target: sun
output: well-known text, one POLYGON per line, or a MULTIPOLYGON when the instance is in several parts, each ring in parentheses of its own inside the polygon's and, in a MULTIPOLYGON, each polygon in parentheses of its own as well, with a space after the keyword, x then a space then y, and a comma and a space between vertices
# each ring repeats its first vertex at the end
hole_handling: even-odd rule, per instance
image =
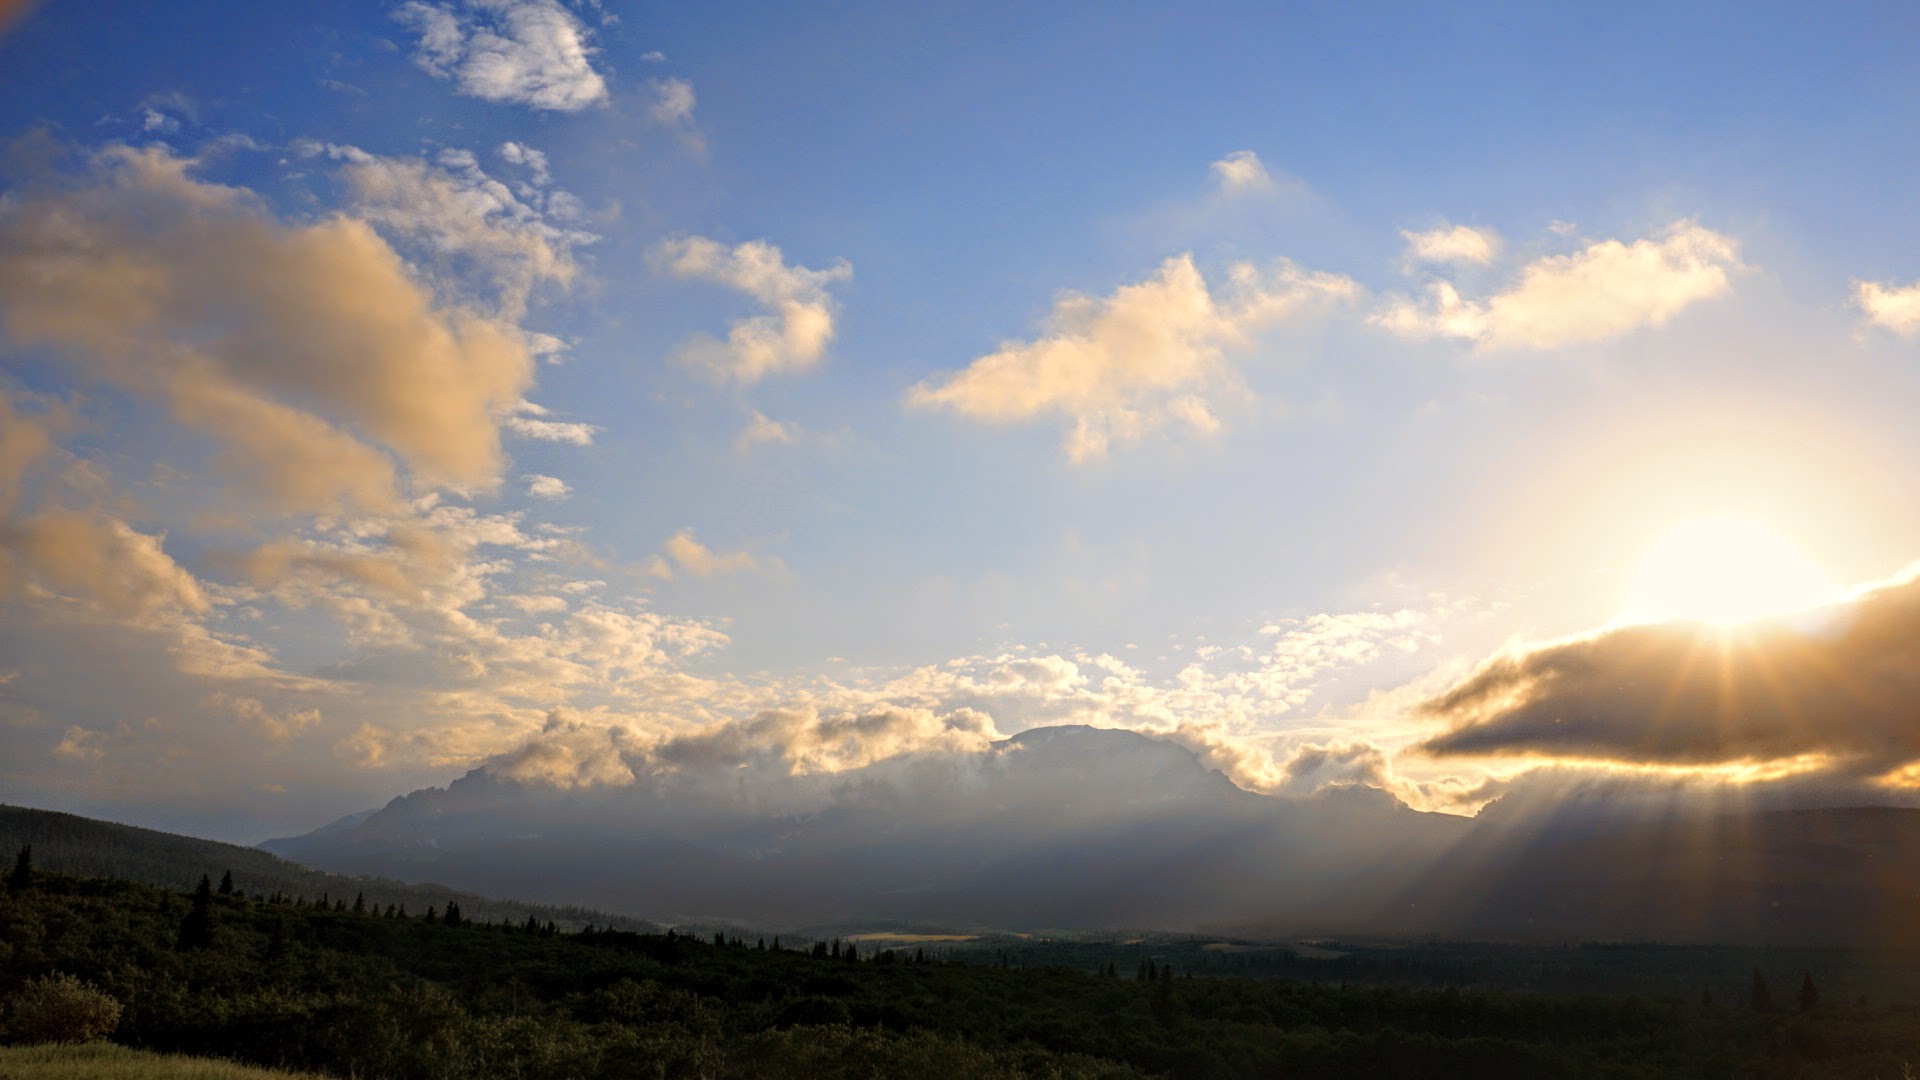
POLYGON ((1641 549, 1626 578, 1625 617, 1633 621, 1697 620, 1728 626, 1817 606, 1835 599, 1836 590, 1829 575, 1784 533, 1763 520, 1739 515, 1711 515, 1682 520, 1653 535, 1641 549))

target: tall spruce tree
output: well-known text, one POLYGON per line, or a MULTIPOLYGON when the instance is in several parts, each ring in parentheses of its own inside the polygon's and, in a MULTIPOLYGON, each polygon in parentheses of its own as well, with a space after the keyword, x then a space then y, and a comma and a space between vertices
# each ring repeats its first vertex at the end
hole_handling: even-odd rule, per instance
POLYGON ((7 887, 10 892, 21 892, 31 887, 33 871, 32 864, 32 848, 30 843, 22 847, 17 854, 14 866, 7 879, 7 887))
POLYGON ((203 874, 195 892, 191 909, 181 924, 177 946, 181 951, 211 949, 213 942, 213 926, 212 905, 214 889, 210 876, 203 874))
POLYGON ((223 877, 219 884, 218 893, 223 896, 232 895, 235 887, 231 871, 228 870, 223 873, 223 877))

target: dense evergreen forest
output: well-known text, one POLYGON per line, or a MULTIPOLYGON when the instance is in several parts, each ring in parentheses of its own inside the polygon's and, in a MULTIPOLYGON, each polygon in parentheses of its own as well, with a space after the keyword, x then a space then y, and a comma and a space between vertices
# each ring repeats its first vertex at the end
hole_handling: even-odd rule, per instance
POLYGON ((1911 1006, 1824 1000, 1813 983, 1755 977, 1747 995, 1733 1001, 1399 987, 1208 975, 1149 960, 1123 970, 1120 956, 1084 967, 946 961, 916 949, 589 928, 568 932, 546 921, 480 921, 455 904, 403 915, 359 896, 320 903, 209 875, 188 893, 122 880, 59 875, 22 865, 9 874, 0 907, 0 1024, 11 1041, 102 1035, 129 1046, 359 1077, 1258 1077, 1279 1076, 1504 1077, 1899 1077, 1906 1061, 1920 1061, 1920 1025, 1911 1006))

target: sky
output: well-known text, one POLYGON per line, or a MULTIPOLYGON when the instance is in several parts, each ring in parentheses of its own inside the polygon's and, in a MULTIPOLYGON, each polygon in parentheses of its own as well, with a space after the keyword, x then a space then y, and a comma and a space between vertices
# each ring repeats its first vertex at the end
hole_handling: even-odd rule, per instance
POLYGON ((559 787, 628 784, 676 740, 720 734, 797 772, 841 770, 920 750, 973 748, 1040 724, 1142 729, 1192 747, 1246 788, 1283 794, 1368 782, 1423 808, 1466 813, 1532 770, 1813 772, 1902 797, 1917 775, 1896 708, 1867 709, 1850 743, 1815 737, 1859 682, 1809 674, 1836 663, 1893 700, 1920 662, 1869 633, 1903 617, 1920 528, 1920 205, 1905 196, 1920 158, 1912 9, 1894 5, 1366 5, 631 5, 602 0, 107 4, 44 0, 0 36, 0 798, 243 841, 298 831, 482 766, 559 787), (1720 629, 1647 630, 1648 620, 1771 615, 1840 599, 1842 606, 1761 633, 1806 689, 1762 737, 1695 739, 1646 728, 1672 701, 1594 703, 1612 663, 1686 683, 1684 658, 1720 629))

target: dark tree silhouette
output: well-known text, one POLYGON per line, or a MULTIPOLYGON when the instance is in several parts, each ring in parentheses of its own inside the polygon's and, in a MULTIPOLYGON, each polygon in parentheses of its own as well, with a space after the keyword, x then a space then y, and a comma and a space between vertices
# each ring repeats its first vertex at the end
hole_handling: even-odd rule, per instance
POLYGON ((211 948, 213 943, 213 919, 212 912, 213 886, 210 876, 203 874, 195 892, 191 909, 181 925, 178 940, 178 948, 183 951, 190 950, 205 950, 211 948))
POLYGON ((17 854, 14 866, 7 879, 8 891, 17 892, 30 888, 32 881, 32 848, 30 843, 22 847, 17 854))
POLYGON ((352 907, 352 913, 356 915, 362 915, 366 914, 366 905, 364 893, 356 893, 356 898, 352 907))
POLYGON ((1766 980, 1756 967, 1752 972, 1750 994, 1751 1007, 1756 1011, 1761 1012, 1771 1011, 1773 1007, 1771 992, 1766 980))
POLYGON ((449 901, 442 920, 446 926, 455 927, 463 925, 463 917, 457 902, 449 901))
POLYGON ((218 893, 223 896, 232 895, 234 891, 234 883, 232 874, 230 870, 224 872, 218 888, 218 893))
POLYGON ((1817 1008, 1819 999, 1818 992, 1809 972, 1804 975, 1802 984, 1800 988, 1798 1004, 1801 1012, 1812 1012, 1817 1008))

